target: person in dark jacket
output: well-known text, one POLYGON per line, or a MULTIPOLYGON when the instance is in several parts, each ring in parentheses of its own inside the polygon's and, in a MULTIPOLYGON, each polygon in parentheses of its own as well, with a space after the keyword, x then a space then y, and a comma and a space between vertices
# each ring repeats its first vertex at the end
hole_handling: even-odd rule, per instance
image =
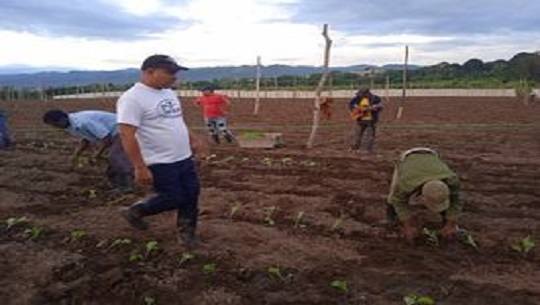
POLYGON ((348 105, 351 119, 355 120, 356 122, 353 144, 351 147, 351 151, 356 152, 360 151, 365 132, 368 131, 367 146, 367 151, 372 152, 375 146, 376 132, 376 127, 379 119, 379 115, 383 108, 380 97, 371 93, 369 88, 361 88, 351 100, 348 105))

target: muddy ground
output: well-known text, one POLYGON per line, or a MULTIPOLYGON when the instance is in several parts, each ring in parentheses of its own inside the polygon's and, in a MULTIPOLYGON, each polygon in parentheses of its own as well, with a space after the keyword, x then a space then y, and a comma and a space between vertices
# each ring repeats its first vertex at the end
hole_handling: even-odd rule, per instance
MULTIPOLYGON (((311 100, 263 100, 259 117, 252 116, 253 100, 236 101, 229 115, 232 128, 238 133, 250 130, 282 132, 286 147, 273 150, 245 149, 226 144, 211 148, 214 157, 201 168, 202 192, 201 198, 200 236, 204 244, 190 255, 175 242, 173 213, 151 217, 149 231, 139 232, 132 229, 119 217, 118 209, 131 203, 140 195, 121 196, 112 192, 103 177, 104 167, 81 164, 71 168, 67 161, 75 143, 66 135, 44 126, 39 118, 48 107, 71 110, 94 109, 114 109, 114 100, 94 100, 34 102, 0 102, 0 107, 11 112, 10 123, 19 146, 13 151, 0 152, 0 304, 318 304, 405 304, 403 298, 412 294, 428 296, 440 304, 481 305, 540 304, 540 153, 539 138, 540 105, 523 106, 512 99, 494 98, 415 98, 407 101, 402 120, 394 120, 397 101, 387 103, 379 128, 376 154, 352 154, 348 152, 352 127, 347 118, 344 99, 335 101, 333 119, 322 123, 315 149, 304 149, 311 121, 311 100), (383 226, 385 196, 388 190, 393 161, 402 150, 416 146, 428 146, 438 150, 461 177, 465 206, 461 224, 477 242, 477 248, 455 241, 441 241, 437 247, 421 240, 417 245, 407 245, 398 232, 383 226), (510 249, 510 245, 529 235, 538 245, 525 255, 510 249), (22 216, 28 220, 15 223, 22 216)), ((186 120, 196 133, 203 135, 200 111, 185 100, 186 120)), ((438 229, 438 218, 415 207, 418 225, 438 229)))

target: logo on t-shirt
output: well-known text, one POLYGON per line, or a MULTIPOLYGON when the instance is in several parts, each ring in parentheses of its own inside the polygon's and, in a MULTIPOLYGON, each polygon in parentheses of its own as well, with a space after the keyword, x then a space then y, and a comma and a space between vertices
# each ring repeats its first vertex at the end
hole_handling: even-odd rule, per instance
POLYGON ((161 101, 158 105, 158 110, 162 117, 169 118, 176 118, 181 116, 182 114, 180 105, 178 101, 174 99, 166 99, 161 101))

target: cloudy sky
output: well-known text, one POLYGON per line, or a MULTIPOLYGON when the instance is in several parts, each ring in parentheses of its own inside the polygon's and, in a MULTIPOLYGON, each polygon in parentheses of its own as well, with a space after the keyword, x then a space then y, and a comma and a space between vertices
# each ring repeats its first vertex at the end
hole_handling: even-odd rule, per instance
POLYGON ((404 46, 409 44, 411 63, 425 65, 445 61, 461 63, 470 58, 479 58, 483 60, 508 59, 519 51, 540 51, 540 0, 410 0, 208 0, 0 0, 0 66, 19 65, 42 67, 65 67, 94 70, 100 69, 107 70, 137 67, 146 56, 157 53, 171 54, 183 64, 190 67, 254 64, 257 55, 261 55, 264 64, 321 65, 324 41, 321 35, 322 25, 328 22, 331 37, 334 42, 331 52, 331 66, 398 63, 402 61, 404 46))

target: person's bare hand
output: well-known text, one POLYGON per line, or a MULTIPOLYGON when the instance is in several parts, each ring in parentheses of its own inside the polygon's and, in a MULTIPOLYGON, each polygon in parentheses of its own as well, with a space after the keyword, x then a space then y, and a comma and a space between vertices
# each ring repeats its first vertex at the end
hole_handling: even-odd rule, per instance
POLYGON ((414 242, 415 240, 419 235, 419 230, 408 221, 404 221, 403 223, 402 230, 403 233, 408 242, 414 242))
POLYGON ((447 221, 447 222, 443 227, 441 230, 441 234, 443 238, 445 238, 449 239, 455 237, 458 232, 458 228, 457 224, 451 221, 447 221))
POLYGON ((136 182, 142 186, 148 186, 152 185, 153 181, 153 176, 150 170, 146 166, 143 166, 135 168, 135 178, 136 182))

